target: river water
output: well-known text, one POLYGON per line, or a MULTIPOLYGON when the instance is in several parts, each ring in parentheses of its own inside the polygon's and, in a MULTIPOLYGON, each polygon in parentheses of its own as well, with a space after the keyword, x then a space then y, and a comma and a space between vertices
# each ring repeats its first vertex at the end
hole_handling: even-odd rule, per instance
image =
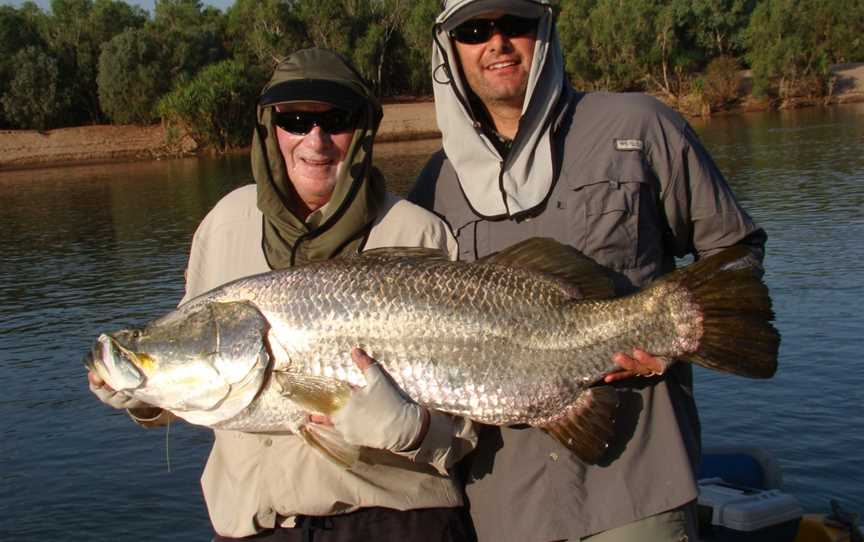
MULTIPOLYGON (((186 255, 195 225, 224 193, 251 180, 246 156, 0 172, 0 460, 0 540, 209 541, 209 522, 197 482, 211 442, 209 431, 178 423, 167 430, 140 430, 121 413, 103 406, 88 392, 81 358, 99 332, 143 322, 170 310, 181 296, 186 255)), ((769 232, 766 279, 772 291, 782 338, 780 370, 772 381, 752 381, 697 369, 697 392, 705 444, 761 446, 773 452, 782 467, 786 487, 808 510, 825 511, 832 496, 851 509, 864 513, 864 377, 860 355, 864 348, 864 280, 864 104, 711 119, 693 124, 749 212, 769 232)), ((376 155, 395 192, 403 192, 438 142, 426 141, 376 146, 376 155)))

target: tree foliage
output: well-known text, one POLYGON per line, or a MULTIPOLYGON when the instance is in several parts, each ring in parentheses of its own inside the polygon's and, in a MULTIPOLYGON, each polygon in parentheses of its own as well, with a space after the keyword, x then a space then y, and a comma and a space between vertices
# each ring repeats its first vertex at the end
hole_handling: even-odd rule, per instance
POLYGON ((68 120, 77 123, 96 123, 105 120, 99 104, 97 78, 99 58, 102 44, 128 28, 140 27, 146 20, 146 13, 141 9, 116 0, 51 0, 51 16, 42 18, 42 34, 59 63, 60 74, 64 87, 68 90, 73 108, 64 115, 68 120))
POLYGON ((224 59, 227 55, 224 46, 225 28, 225 20, 219 11, 211 7, 205 8, 199 0, 157 0, 155 4, 154 17, 148 28, 159 40, 164 48, 167 73, 170 82, 176 82, 192 76, 204 66, 224 59))
MULTIPOLYGON (((16 66, 13 59, 19 51, 27 47, 34 46, 44 48, 44 44, 40 36, 35 22, 23 12, 9 6, 0 6, 0 97, 6 94, 9 87, 9 83, 15 74, 16 66)), ((9 121, 4 115, 2 106, 0 108, 0 126, 8 125, 9 121)))
MULTIPOLYGON (((299 48, 316 46, 333 49, 349 57, 382 97, 404 94, 429 94, 431 87, 432 26, 441 8, 440 0, 237 0, 226 12, 204 5, 201 0, 156 0, 151 14, 125 0, 51 0, 47 12, 29 0, 19 7, 0 6, 0 98, 16 112, 15 121, 0 107, 0 126, 58 126, 96 122, 153 122, 159 118, 152 105, 170 90, 194 86, 208 66, 219 65, 227 77, 235 72, 225 66, 241 67, 247 82, 260 85, 278 61, 299 48), (32 101, 13 104, 24 88, 35 83, 37 76, 51 79, 57 94, 49 109, 36 107, 32 101), (34 118, 24 118, 22 111, 32 111, 34 118)), ((554 4, 568 75, 580 90, 648 91, 663 94, 680 107, 689 102, 703 108, 727 107, 737 96, 737 68, 752 68, 756 89, 785 101, 830 94, 832 64, 864 61, 864 0, 557 0, 554 4)))
POLYGON ((752 67, 756 91, 787 101, 802 97, 821 97, 830 93, 832 85, 830 67, 833 63, 851 60, 857 53, 847 44, 855 42, 855 38, 846 27, 850 14, 855 19, 857 5, 857 32, 859 41, 862 24, 860 2, 853 2, 818 0, 765 0, 753 11, 746 34, 748 52, 746 56, 752 67))
POLYGON ((57 61, 39 46, 28 46, 16 53, 12 60, 17 68, 2 99, 2 105, 6 117, 19 127, 43 130, 51 126, 63 110, 67 102, 67 97, 60 88, 60 74, 57 61))
POLYGON ((158 118, 155 111, 155 106, 160 97, 168 90, 168 81, 163 76, 166 71, 164 56, 164 48, 152 33, 143 29, 130 29, 116 36, 104 45, 99 61, 98 90, 101 107, 111 121, 120 124, 148 124, 158 118))
POLYGON ((307 42, 302 22, 291 9, 290 3, 284 0, 237 0, 227 13, 226 35, 233 58, 260 71, 269 71, 291 51, 302 48, 307 42))

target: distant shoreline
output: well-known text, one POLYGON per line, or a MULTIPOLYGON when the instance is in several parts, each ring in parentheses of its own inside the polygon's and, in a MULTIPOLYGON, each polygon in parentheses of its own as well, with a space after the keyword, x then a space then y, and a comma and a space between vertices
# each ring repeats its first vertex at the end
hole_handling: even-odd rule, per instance
MULTIPOLYGON (((177 155, 166 148, 163 126, 129 126, 95 125, 57 129, 44 132, 29 130, 0 130, 0 172, 18 169, 46 167, 57 167, 82 163, 146 160, 172 157, 177 155)), ((400 142, 440 137, 433 101, 420 101, 385 103, 383 119, 376 142, 400 142)), ((864 63, 835 66, 837 77, 836 90, 829 101, 829 105, 864 102, 864 63)), ((767 110, 767 104, 745 99, 740 106, 721 115, 767 110)))

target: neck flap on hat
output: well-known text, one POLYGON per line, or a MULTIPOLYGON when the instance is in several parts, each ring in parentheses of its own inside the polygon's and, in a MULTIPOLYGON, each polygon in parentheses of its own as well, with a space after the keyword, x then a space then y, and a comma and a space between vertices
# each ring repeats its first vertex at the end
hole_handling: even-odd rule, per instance
MULTIPOLYGON (((338 178, 330 201, 315 213, 315 220, 304 221, 290 210, 291 202, 297 199, 277 140, 271 105, 299 100, 272 101, 268 106, 257 107, 257 127, 253 136, 251 153, 252 171, 257 187, 257 204, 263 215, 263 249, 270 268, 278 269, 358 252, 372 224, 382 209, 385 197, 384 178, 372 164, 372 145, 381 117, 381 108, 360 76, 335 54, 322 50, 312 49, 297 52, 280 64, 262 94, 287 81, 297 81, 308 87, 309 82, 348 86, 356 95, 362 114, 347 153, 337 172, 338 178)), ((311 95, 305 100, 322 100, 317 96, 311 95)))
POLYGON ((563 58, 549 5, 539 2, 529 3, 543 6, 543 13, 539 21, 529 80, 518 131, 507 156, 503 157, 476 122, 477 116, 470 108, 466 84, 461 77, 458 60, 453 43, 444 27, 446 22, 468 6, 476 7, 485 0, 451 1, 436 21, 433 51, 433 85, 437 121, 442 134, 442 145, 457 174, 461 188, 474 212, 487 219, 524 216, 544 203, 554 183, 553 143, 552 138, 553 120, 564 85, 563 58))

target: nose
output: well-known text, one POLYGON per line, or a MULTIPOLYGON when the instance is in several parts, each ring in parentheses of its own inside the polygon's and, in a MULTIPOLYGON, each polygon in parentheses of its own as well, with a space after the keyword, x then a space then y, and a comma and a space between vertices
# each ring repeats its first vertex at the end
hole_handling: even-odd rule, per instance
POLYGON ((322 149, 327 148, 333 143, 329 133, 321 129, 321 127, 316 125, 306 135, 303 140, 304 145, 314 149, 322 149))
POLYGON ((508 52, 514 48, 509 37, 505 36, 496 26, 493 29, 492 35, 487 43, 487 47, 495 51, 508 52))

